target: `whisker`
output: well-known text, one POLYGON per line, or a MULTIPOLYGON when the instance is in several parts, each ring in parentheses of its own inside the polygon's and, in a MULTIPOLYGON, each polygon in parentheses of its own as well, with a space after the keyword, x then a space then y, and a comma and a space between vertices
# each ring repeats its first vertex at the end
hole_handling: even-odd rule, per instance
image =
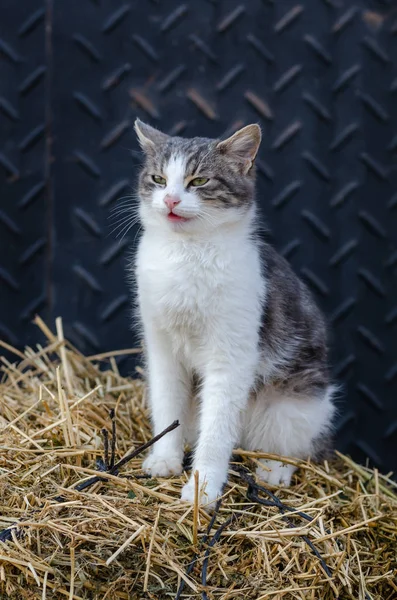
MULTIPOLYGON (((127 226, 136 224, 139 221, 134 217, 132 218, 123 220, 119 223, 112 229, 110 233, 111 235, 115 233, 115 232, 119 230, 123 231, 124 227, 127 226)), ((116 237, 121 234, 119 232, 116 237)))
MULTIPOLYGON (((136 223, 131 223, 127 228, 123 235, 122 236, 119 241, 121 243, 122 241, 130 230, 134 225, 136 223)), ((118 235, 121 235, 121 231, 120 233, 115 237, 118 237, 118 235)))
POLYGON ((115 206, 131 201, 139 201, 139 195, 135 192, 131 192, 131 194, 123 196, 124 197, 117 198, 113 205, 115 206))
POLYGON ((135 246, 137 236, 139 235, 142 230, 142 225, 140 225, 134 237, 134 239, 132 243, 133 246, 135 246))
POLYGON ((111 213, 109 214, 114 214, 120 211, 138 211, 140 207, 139 205, 133 204, 125 204, 127 205, 122 205, 116 208, 116 206, 113 211, 108 211, 111 213))
POLYGON ((129 206, 133 206, 137 203, 132 199, 128 199, 130 200, 125 200, 122 202, 116 204, 109 209, 109 212, 113 212, 113 211, 118 209, 122 207, 129 206))
POLYGON ((139 213, 134 213, 130 212, 129 214, 124 215, 120 215, 119 218, 114 220, 114 225, 115 223, 124 221, 126 222, 132 219, 138 220, 139 218, 139 213))
POLYGON ((126 208, 121 210, 121 208, 118 212, 114 212, 114 214, 110 215, 108 215, 107 219, 114 219, 120 216, 120 215, 131 214, 136 214, 134 213, 136 212, 129 208, 126 208))
POLYGON ((134 206, 134 203, 130 201, 122 203, 116 205, 109 210, 110 213, 112 213, 122 208, 133 206, 134 206))
POLYGON ((137 209, 137 207, 131 206, 124 206, 120 207, 116 210, 110 212, 109 215, 110 216, 114 216, 114 215, 119 213, 120 212, 129 212, 137 209))
POLYGON ((118 239, 119 242, 121 242, 125 236, 125 235, 134 225, 134 223, 129 223, 115 235, 115 239, 118 239))
POLYGON ((124 196, 116 199, 115 203, 118 203, 123 200, 133 198, 137 195, 133 192, 130 193, 132 194, 126 195, 124 196))

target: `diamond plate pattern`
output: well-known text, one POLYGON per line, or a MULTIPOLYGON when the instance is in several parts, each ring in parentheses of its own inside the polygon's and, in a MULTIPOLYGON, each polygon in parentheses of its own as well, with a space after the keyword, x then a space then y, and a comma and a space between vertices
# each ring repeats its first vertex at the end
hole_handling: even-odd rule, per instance
POLYGON ((397 417, 395 398, 397 382, 397 278, 397 13, 388 0, 345 1, 323 0, 248 0, 153 1, 144 6, 136 0, 55 2, 51 19, 53 59, 44 53, 44 12, 41 3, 24 10, 9 1, 6 20, 0 22, 0 118, 7 128, 0 154, 1 182, 7 202, 0 206, 1 241, 7 239, 17 249, 14 257, 0 261, 0 278, 14 319, 3 319, 1 327, 10 339, 21 341, 30 313, 46 303, 51 288, 51 315, 63 314, 68 335, 86 352, 131 345, 130 319, 124 267, 136 230, 120 242, 111 233, 110 212, 119 199, 132 193, 137 170, 136 143, 131 126, 136 115, 170 132, 185 135, 230 133, 250 121, 260 121, 265 138, 258 158, 259 200, 276 245, 311 287, 329 318, 334 351, 332 358, 335 374, 345 385, 337 434, 340 448, 364 460, 367 455, 382 469, 396 469, 397 417), (44 117, 44 84, 51 71, 51 89, 47 99, 52 112, 53 145, 44 169, 44 140, 48 131, 44 117), (48 255, 49 231, 40 215, 51 203, 45 173, 50 173, 53 184, 53 206, 49 214, 54 232, 49 244, 55 256, 48 255), (46 262, 52 265, 49 289, 43 277, 46 262))
POLYGON ((49 211, 45 162, 46 152, 45 138, 46 130, 45 78, 46 68, 45 37, 45 13, 42 2, 33 0, 26 6, 3 1, 0 11, 0 204, 0 276, 1 296, 0 337, 18 346, 32 341, 38 336, 30 322, 35 313, 41 312, 48 317, 48 283, 49 249, 48 239, 49 211))

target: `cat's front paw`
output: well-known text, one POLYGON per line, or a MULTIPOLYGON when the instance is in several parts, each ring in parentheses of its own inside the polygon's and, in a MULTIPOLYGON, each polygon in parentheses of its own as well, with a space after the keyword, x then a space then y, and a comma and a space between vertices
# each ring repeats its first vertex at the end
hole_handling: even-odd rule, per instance
POLYGON ((182 460, 180 456, 176 455, 165 456, 152 453, 145 460, 142 466, 143 470, 149 473, 153 476, 166 477, 170 475, 178 475, 182 473, 182 460))
POLYGON ((266 460, 262 459, 260 462, 265 468, 258 467, 256 472, 258 477, 263 481, 276 486, 290 486, 292 476, 296 468, 292 465, 273 460, 266 460))
MULTIPOLYGON (((201 481, 199 485, 199 503, 207 512, 212 512, 215 508, 217 500, 222 496, 223 490, 223 485, 213 482, 204 479, 204 482, 201 481)), ((195 480, 193 475, 188 482, 182 489, 181 500, 191 503, 194 503, 195 495, 195 480)))

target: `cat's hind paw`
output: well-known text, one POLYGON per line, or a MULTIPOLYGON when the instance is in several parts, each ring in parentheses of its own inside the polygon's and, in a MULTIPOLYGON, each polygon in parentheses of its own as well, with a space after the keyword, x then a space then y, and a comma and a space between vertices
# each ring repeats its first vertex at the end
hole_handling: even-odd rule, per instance
POLYGON ((142 467, 145 472, 147 472, 153 476, 166 477, 170 475, 178 475, 182 473, 182 460, 180 456, 173 455, 169 456, 157 455, 154 453, 148 456, 143 463, 142 467))
POLYGON ((290 486, 292 476, 296 468, 292 465, 273 460, 265 460, 263 459, 259 462, 266 468, 258 467, 256 472, 259 479, 272 485, 277 486, 290 486))

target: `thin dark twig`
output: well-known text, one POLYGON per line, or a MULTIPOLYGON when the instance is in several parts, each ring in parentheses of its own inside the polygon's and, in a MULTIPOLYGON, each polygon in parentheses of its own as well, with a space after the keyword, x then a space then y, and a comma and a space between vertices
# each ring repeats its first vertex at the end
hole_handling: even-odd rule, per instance
MULTIPOLYGON (((222 497, 217 502, 213 513, 205 534, 202 539, 200 543, 199 550, 201 550, 203 546, 207 541, 214 524, 219 512, 220 507, 222 502, 222 497)), ((186 576, 189 576, 197 562, 197 561, 201 553, 196 552, 193 557, 192 561, 188 565, 185 572, 186 576)), ((182 579, 181 581, 174 600, 179 600, 185 586, 185 581, 182 579)))
POLYGON ((122 459, 116 463, 109 473, 113 474, 126 464, 131 460, 143 452, 154 444, 163 437, 163 436, 177 428, 179 425, 179 421, 175 420, 172 424, 162 431, 162 432, 155 436, 147 442, 143 444, 122 459))
POLYGON ((116 448, 116 424, 115 413, 114 409, 111 409, 110 413, 110 417, 112 424, 112 435, 111 450, 110 469, 113 469, 115 464, 116 448))
POLYGON ((213 527, 216 519, 218 515, 222 501, 222 496, 217 502, 215 506, 214 513, 213 511, 212 517, 207 528, 205 536, 203 537, 202 544, 206 543, 206 542, 213 527))
POLYGON ((109 469, 109 443, 108 432, 105 428, 102 431, 104 442, 104 458, 105 470, 108 471, 109 469))
MULTIPOLYGON (((284 504, 278 497, 265 487, 257 484, 251 475, 247 471, 245 467, 234 467, 244 481, 248 483, 247 496, 248 499, 267 507, 275 507, 281 512, 283 520, 292 528, 296 528, 298 525, 293 524, 289 518, 284 514, 287 512, 293 512, 293 517, 298 516, 311 523, 313 520, 310 516, 289 506, 284 504), (258 496, 258 491, 265 493, 272 500, 266 500, 258 496)), ((332 578, 332 573, 319 552, 310 539, 305 535, 300 534, 302 538, 310 548, 315 555, 319 560, 322 568, 328 577, 332 578)))
MULTIPOLYGON (((316 556, 319 560, 322 567, 327 576, 331 578, 332 577, 332 573, 322 557, 320 553, 316 548, 310 539, 305 535, 299 534, 311 549, 316 556)), ((269 503, 258 496, 253 490, 252 486, 248 486, 247 497, 248 499, 265 506, 269 506, 269 503)), ((288 517, 282 515, 282 519, 292 528, 297 528, 298 526, 292 523, 288 517)), ((284 513, 285 509, 280 507, 273 503, 272 506, 277 506, 282 513, 284 513)))
POLYGON ((119 474, 119 477, 125 479, 135 480, 144 479, 151 479, 153 475, 147 474, 131 475, 127 474, 123 475, 124 474, 119 474))
MULTIPOLYGON (((179 421, 175 421, 159 434, 137 448, 115 464, 107 473, 113 475, 118 475, 119 469, 155 443, 165 435, 179 426, 179 421)), ((94 476, 70 489, 73 489, 80 492, 99 482, 106 482, 107 480, 105 476, 94 476)), ((58 497, 57 501, 61 501, 58 497)))
MULTIPOLYGON (((202 585, 206 587, 207 585, 207 574, 209 558, 210 550, 220 538, 222 533, 226 527, 232 523, 236 518, 233 513, 225 522, 221 524, 209 543, 205 553, 204 558, 202 569, 202 585)), ((202 600, 209 600, 205 589, 202 593, 202 600)))
POLYGON ((271 491, 264 487, 256 483, 252 476, 246 471, 242 468, 238 467, 233 469, 238 471, 240 476, 243 480, 254 488, 264 493, 270 497, 272 501, 267 501, 263 500, 262 504, 270 507, 274 506, 281 510, 292 512, 297 516, 299 516, 309 522, 313 522, 313 518, 305 513, 285 504, 275 495, 271 491))
MULTIPOLYGON (((179 426, 179 421, 177 420, 160 433, 152 438, 147 442, 137 448, 115 464, 107 473, 113 475, 117 475, 120 468, 126 464, 131 460, 150 447, 165 435, 175 429, 179 426)), ((108 480, 103 476, 94 476, 87 480, 70 489, 77 491, 82 491, 99 482, 105 482, 108 480)), ((10 541, 12 538, 12 531, 19 534, 15 529, 18 525, 18 521, 0 531, 0 542, 10 541)), ((64 502, 65 498, 61 496, 53 498, 57 502, 64 502)))

